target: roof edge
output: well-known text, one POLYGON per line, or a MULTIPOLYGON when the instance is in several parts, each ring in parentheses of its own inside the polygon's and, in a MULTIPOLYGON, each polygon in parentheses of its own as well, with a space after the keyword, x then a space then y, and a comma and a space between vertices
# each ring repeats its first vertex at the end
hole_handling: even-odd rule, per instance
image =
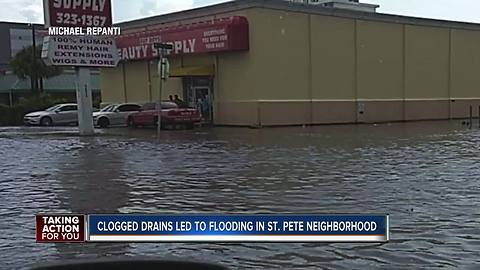
POLYGON ((181 11, 117 23, 114 25, 130 29, 137 28, 183 20, 189 20, 212 15, 237 11, 252 8, 263 8, 286 11, 345 18, 375 21, 391 23, 407 24, 434 27, 453 28, 469 30, 476 30, 480 31, 480 23, 465 22, 408 16, 382 13, 375 13, 325 7, 287 1, 269 0, 236 0, 232 1, 181 11))

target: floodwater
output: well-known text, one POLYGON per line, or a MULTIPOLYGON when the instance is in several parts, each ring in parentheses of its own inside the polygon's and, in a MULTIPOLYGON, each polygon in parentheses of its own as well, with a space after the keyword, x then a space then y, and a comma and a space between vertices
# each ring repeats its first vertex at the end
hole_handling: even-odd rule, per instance
POLYGON ((100 137, 80 138, 72 134, 75 128, 0 128, 0 243, 1 269, 23 268, 33 263, 69 259, 134 256, 147 256, 152 258, 203 261, 221 264, 234 269, 399 269, 476 268, 480 263, 480 129, 467 129, 456 121, 399 124, 259 129, 221 128, 163 132, 160 139, 156 138, 154 129, 133 131, 121 129, 102 130, 100 137), (39 213, 153 213, 157 214, 198 213, 389 213, 391 217, 391 242, 384 244, 173 244, 36 244, 34 238, 34 215, 39 213))

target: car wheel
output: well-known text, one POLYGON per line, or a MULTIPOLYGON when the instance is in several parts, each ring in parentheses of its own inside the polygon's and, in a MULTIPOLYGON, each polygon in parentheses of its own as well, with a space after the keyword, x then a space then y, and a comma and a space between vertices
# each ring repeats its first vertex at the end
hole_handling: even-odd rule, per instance
POLYGON ((98 125, 102 128, 107 128, 109 125, 110 124, 108 119, 104 117, 102 119, 101 117, 98 121, 98 125))
POLYGON ((127 126, 132 128, 136 128, 137 127, 133 118, 134 117, 129 117, 127 121, 127 126))
MULTIPOLYGON (((158 127, 158 117, 154 117, 154 121, 153 125, 154 127, 158 127)), ((160 129, 166 129, 167 125, 165 122, 161 122, 160 125, 160 129)))
POLYGON ((40 121, 40 125, 43 126, 52 126, 53 122, 51 118, 49 117, 43 117, 40 121))

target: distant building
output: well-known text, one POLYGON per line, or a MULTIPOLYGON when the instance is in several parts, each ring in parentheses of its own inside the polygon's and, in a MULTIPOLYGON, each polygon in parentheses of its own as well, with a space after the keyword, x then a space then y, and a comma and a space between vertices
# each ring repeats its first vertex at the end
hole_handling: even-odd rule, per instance
MULTIPOLYGON (((33 36, 31 24, 8 22, 0 22, 0 69, 4 70, 8 70, 9 62, 18 52, 24 48, 32 45, 32 38, 33 36)), ((42 44, 43 36, 45 32, 43 29, 43 25, 35 25, 35 33, 36 41, 38 45, 42 44)))
MULTIPOLYGON (((15 104, 20 98, 29 96, 32 94, 30 81, 29 79, 23 80, 18 79, 17 76, 7 71, 5 75, 0 75, 0 104, 9 105, 15 104)), ((44 93, 48 94, 56 98, 63 99, 69 102, 76 102, 75 80, 76 75, 73 70, 65 70, 61 75, 47 79, 44 79, 44 93)), ((98 70, 93 70, 91 73, 91 81, 94 105, 98 105, 100 101, 100 93, 99 84, 100 75, 98 70)))
MULTIPOLYGON (((10 104, 16 102, 21 97, 25 97, 31 94, 31 84, 30 79, 20 80, 10 71, 9 64, 12 58, 22 49, 33 45, 33 36, 35 35, 36 46, 42 45, 43 38, 47 33, 43 25, 38 24, 34 25, 35 34, 33 34, 32 24, 9 22, 0 22, 0 104, 10 104)), ((72 70, 66 70, 64 73, 56 77, 44 80, 44 92, 55 96, 64 98, 70 101, 75 101, 75 76, 72 70)), ((92 88, 94 92, 94 97, 99 99, 99 81, 98 79, 99 73, 97 69, 92 72, 92 88)))

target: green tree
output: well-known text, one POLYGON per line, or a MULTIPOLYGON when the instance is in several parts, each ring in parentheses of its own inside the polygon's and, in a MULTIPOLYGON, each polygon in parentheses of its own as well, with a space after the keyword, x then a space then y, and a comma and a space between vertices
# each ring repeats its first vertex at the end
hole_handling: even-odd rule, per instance
POLYGON ((36 47, 36 61, 32 61, 33 59, 33 46, 26 47, 17 53, 10 63, 13 73, 20 79, 26 79, 27 77, 31 79, 36 77, 37 82, 34 82, 37 86, 40 85, 40 93, 43 92, 43 78, 48 78, 56 76, 61 74, 62 70, 60 68, 52 66, 47 66, 40 57, 42 49, 42 45, 36 47), (38 82, 40 80, 40 84, 38 82))

